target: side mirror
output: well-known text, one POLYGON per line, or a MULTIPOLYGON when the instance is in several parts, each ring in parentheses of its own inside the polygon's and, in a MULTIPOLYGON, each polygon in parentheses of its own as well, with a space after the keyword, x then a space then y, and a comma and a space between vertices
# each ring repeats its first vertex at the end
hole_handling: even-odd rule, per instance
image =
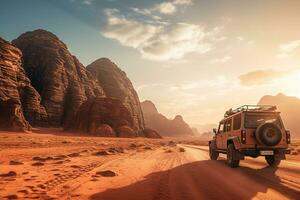
POLYGON ((217 129, 215 128, 213 128, 213 131, 216 135, 217 133, 217 129))

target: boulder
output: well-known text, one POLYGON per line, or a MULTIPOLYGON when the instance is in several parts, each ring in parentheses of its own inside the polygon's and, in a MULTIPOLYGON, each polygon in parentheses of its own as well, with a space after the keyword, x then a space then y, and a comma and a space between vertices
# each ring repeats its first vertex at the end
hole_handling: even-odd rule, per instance
POLYGON ((135 131, 130 127, 126 125, 122 126, 121 126, 117 128, 117 131, 118 137, 128 138, 132 138, 137 137, 137 135, 135 131))
POLYGON ((97 136, 108 137, 116 137, 116 134, 112 127, 107 124, 101 124, 96 128, 98 129, 91 131, 94 132, 97 136))
POLYGON ((128 109, 124 106, 120 100, 111 98, 93 98, 88 100, 82 104, 78 111, 71 121, 69 122, 65 128, 66 130, 70 130, 84 132, 90 134, 104 136, 108 136, 105 134, 109 134, 111 136, 115 136, 115 131, 119 136, 132 135, 137 135, 135 131, 133 131, 133 118, 131 114, 128 109), (123 127, 129 127, 125 132, 123 127), (104 134, 103 130, 107 131, 104 134), (111 127, 114 130, 110 130, 111 127))
POLYGON ((140 135, 142 135, 142 132, 145 127, 144 124, 143 114, 141 108, 139 98, 131 82, 127 76, 125 72, 124 72, 113 62, 106 58, 102 58, 95 61, 91 64, 87 66, 87 70, 96 78, 104 90, 107 97, 119 99, 130 112, 133 119, 133 125, 131 128, 140 135))
MULTIPOLYGON (((67 46, 55 35, 45 30, 34 30, 36 31, 26 32, 12 42, 22 51, 23 55, 24 68, 30 80, 32 85, 40 95, 42 99, 42 104, 45 108, 50 126, 55 126, 59 127, 69 121, 77 111, 83 102, 90 98, 104 96, 104 92, 97 82, 77 59, 68 50, 67 46)), ((31 124, 35 116, 29 111, 25 114, 31 124)), ((23 94, 35 93, 27 88, 23 94)), ((26 99, 25 104, 31 101, 31 99, 26 99)))

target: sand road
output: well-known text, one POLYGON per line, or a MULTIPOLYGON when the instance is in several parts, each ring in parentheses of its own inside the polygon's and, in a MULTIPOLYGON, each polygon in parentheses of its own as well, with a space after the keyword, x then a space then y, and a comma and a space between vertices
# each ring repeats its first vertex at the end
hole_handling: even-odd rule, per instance
POLYGON ((201 147, 186 145, 182 145, 187 151, 183 153, 175 152, 171 154, 159 157, 156 163, 156 167, 165 171, 159 171, 148 174, 140 180, 126 186, 114 189, 109 189, 103 192, 92 195, 91 199, 105 199, 110 200, 124 199, 137 200, 141 199, 148 200, 189 200, 212 199, 235 199, 239 200, 244 199, 276 199, 280 200, 287 199, 300 199, 300 162, 283 161, 281 165, 277 170, 267 167, 263 159, 247 159, 241 162, 241 167, 234 169, 227 166, 224 157, 217 161, 210 161, 208 156, 207 147, 201 147))
MULTIPOLYGON (((27 136, 23 136, 24 140, 22 144, 17 144, 7 139, 0 142, 0 169, 0 199, 67 199, 116 200, 175 200, 230 199, 244 200, 251 199, 300 199, 300 164, 298 156, 291 156, 286 160, 282 162, 278 169, 268 168, 263 158, 252 159, 248 158, 240 163, 241 167, 233 169, 227 166, 224 155, 216 161, 209 160, 207 146, 177 145, 168 145, 168 142, 159 140, 129 140, 97 139, 93 138, 87 139, 77 138, 67 139, 72 142, 61 141, 58 137, 37 136, 33 146, 27 147, 25 140, 27 136), (97 175, 98 171, 112 170, 118 176, 108 177, 97 175), (94 155, 100 151, 107 151, 112 148, 117 149, 122 148, 124 152, 118 151, 103 155, 94 155), (14 165, 8 164, 12 159, 22 161, 22 165, 14 165), (2 176, 9 171, 17 172, 12 176, 2 176), (47 141, 47 148, 42 141, 47 141), (42 158, 39 162, 34 157, 42 158), (184 152, 180 152, 180 148, 184 148, 184 152), (37 142, 42 145, 34 146, 37 142), (34 165, 38 162, 42 164, 34 165)), ((30 135, 30 141, 34 140, 30 135)))

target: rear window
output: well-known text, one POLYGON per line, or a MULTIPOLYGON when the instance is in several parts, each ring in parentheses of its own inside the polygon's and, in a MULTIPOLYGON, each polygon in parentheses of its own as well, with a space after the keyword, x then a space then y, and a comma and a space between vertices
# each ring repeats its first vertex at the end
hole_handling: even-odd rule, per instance
POLYGON ((270 113, 272 114, 246 114, 245 117, 245 125, 244 123, 245 128, 256 128, 260 125, 264 123, 273 123, 277 125, 281 128, 282 128, 282 126, 280 120, 279 115, 270 113))

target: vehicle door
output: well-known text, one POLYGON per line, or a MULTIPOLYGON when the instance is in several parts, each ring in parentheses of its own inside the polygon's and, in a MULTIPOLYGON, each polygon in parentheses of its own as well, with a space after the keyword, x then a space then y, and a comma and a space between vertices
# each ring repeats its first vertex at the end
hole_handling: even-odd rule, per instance
POLYGON ((223 144, 222 142, 223 138, 222 140, 224 129, 224 121, 222 121, 219 123, 219 127, 216 135, 216 140, 217 148, 219 149, 223 149, 223 144))
POLYGON ((241 127, 242 119, 242 115, 240 114, 236 114, 238 115, 233 116, 233 125, 232 132, 231 136, 235 136, 240 137, 241 133, 241 127))
POLYGON ((222 139, 222 147, 223 149, 227 149, 227 141, 230 136, 231 136, 232 124, 232 118, 230 118, 226 120, 224 126, 224 131, 222 139))

